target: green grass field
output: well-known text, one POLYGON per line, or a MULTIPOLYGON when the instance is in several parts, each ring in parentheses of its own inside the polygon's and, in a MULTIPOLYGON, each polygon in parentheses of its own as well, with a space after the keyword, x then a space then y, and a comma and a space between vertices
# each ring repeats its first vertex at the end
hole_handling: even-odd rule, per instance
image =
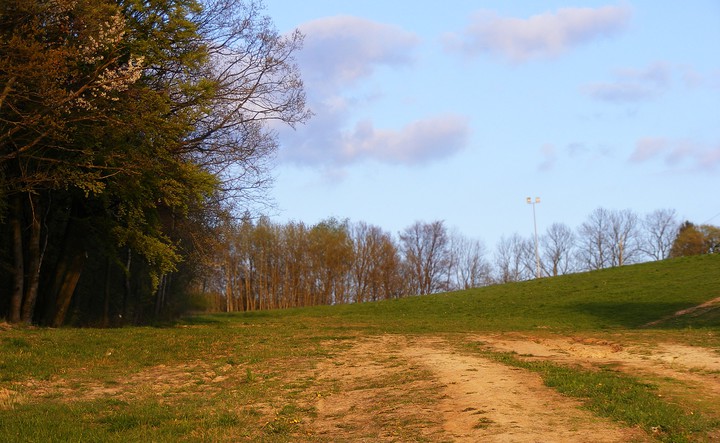
MULTIPOLYGON (((463 339, 469 333, 523 333, 610 337, 649 342, 672 342, 720 350, 720 307, 710 308, 674 319, 671 314, 720 297, 720 254, 672 260, 458 292, 364 304, 246 313, 195 316, 170 326, 109 329, 47 329, 0 326, 0 441, 66 442, 71 441, 325 441, 309 432, 317 412, 310 397, 319 388, 311 370, 362 337, 390 334, 443 336, 465 351, 540 373, 548 386, 580 399, 595 413, 647 431, 651 438, 668 441, 710 441, 720 428, 720 405, 698 403, 670 381, 649 381, 606 368, 594 369, 525 362, 517 356, 472 349, 463 339), (653 393, 674 386, 674 395, 667 400, 653 393), (599 383, 612 389, 586 389, 599 383), (693 407, 691 415, 676 412, 693 407)), ((406 437, 415 442, 423 438, 406 437)))

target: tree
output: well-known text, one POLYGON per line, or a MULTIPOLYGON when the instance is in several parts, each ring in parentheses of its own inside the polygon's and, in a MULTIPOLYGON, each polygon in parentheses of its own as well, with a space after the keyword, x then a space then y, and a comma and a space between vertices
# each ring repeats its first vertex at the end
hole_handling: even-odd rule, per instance
POLYGON ((449 268, 449 241, 446 228, 441 220, 430 223, 417 222, 404 230, 400 235, 400 241, 401 249, 407 269, 407 276, 410 292, 418 295, 429 294, 445 289, 447 272, 449 268))
POLYGON ((567 225, 560 223, 553 223, 547 230, 545 234, 541 236, 540 241, 542 248, 542 263, 546 274, 552 276, 562 275, 573 271, 575 266, 573 257, 575 244, 575 236, 573 232, 567 225))
POLYGON ((593 270, 601 269, 612 266, 620 266, 634 262, 639 258, 640 248, 638 218, 636 214, 630 210, 613 211, 598 207, 578 229, 578 258, 580 262, 586 269, 593 270))
MULTIPOLYGON (((82 272, 99 262, 107 263, 107 288, 119 283, 124 287, 123 313, 134 303, 138 320, 148 310, 157 314, 167 306, 168 288, 180 263, 196 256, 191 249, 199 244, 191 239, 204 223, 210 232, 221 207, 255 200, 268 181, 265 165, 278 143, 266 124, 273 120, 293 125, 308 118, 299 73, 292 57, 303 41, 299 33, 281 37, 261 11, 261 3, 225 0, 199 2, 194 0, 45 2, 38 0, 10 0, 0 5, 0 51, 9 56, 0 58, 0 172, 0 222, 9 234, 2 240, 10 254, 4 258, 14 287, 7 302, 11 321, 45 318, 53 325, 63 323, 74 293, 97 279, 82 272), (111 278, 113 269, 124 278, 111 278)), ((89 285, 85 297, 92 298, 93 290, 89 285)))
MULTIPOLYGON (((84 138, 89 134, 87 128, 109 120, 118 108, 117 101, 140 78, 142 59, 123 51, 124 20, 118 8, 111 3, 85 1, 71 2, 48 2, 9 0, 0 6, 0 61, 0 135, 0 197, 4 200, 0 207, 8 217, 12 232, 13 282, 9 320, 30 322, 35 310, 45 251, 40 244, 47 245, 51 229, 46 226, 47 215, 55 211, 47 206, 54 200, 67 204, 64 198, 51 199, 54 192, 75 189, 88 195, 103 190, 103 180, 117 171, 111 166, 113 155, 106 155, 102 162, 97 161, 97 150, 84 138)), ((55 287, 73 289, 79 275, 75 270, 83 261, 77 257, 62 269, 68 271, 62 279, 56 279, 55 287)))
POLYGON ((309 251, 316 296, 315 304, 332 304, 347 303, 349 290, 349 276, 354 258, 354 249, 347 222, 341 222, 332 218, 321 222, 311 228, 309 235, 309 251))
POLYGON ((610 212, 602 208, 596 208, 590 215, 586 221, 582 223, 578 230, 578 241, 577 245, 578 249, 578 260, 587 270, 595 270, 602 269, 610 265, 610 240, 608 237, 608 231, 610 223, 610 212))
POLYGON ((638 216, 632 211, 628 209, 619 211, 611 211, 609 219, 608 233, 607 237, 609 241, 610 266, 622 266, 636 261, 640 252, 638 221, 638 216))
POLYGON ((284 279, 284 288, 287 297, 291 299, 294 306, 309 306, 313 304, 313 299, 314 283, 312 277, 312 265, 310 257, 309 229, 303 222, 291 222, 284 227, 284 242, 286 254, 286 259, 284 279))
POLYGON ((381 228, 362 222, 354 223, 351 229, 354 248, 354 259, 352 267, 352 274, 354 294, 354 301, 358 302, 373 301, 398 297, 401 291, 400 260, 396 246, 389 233, 384 232, 381 228))
POLYGON ((654 260, 663 260, 669 257, 672 245, 674 240, 677 235, 679 227, 676 215, 676 211, 672 209, 660 209, 646 215, 642 222, 643 232, 642 251, 649 257, 654 260))
POLYGON ((488 285, 491 280, 491 270, 490 265, 485 258, 486 252, 485 245, 479 240, 471 240, 454 231, 450 237, 450 246, 452 269, 451 282, 449 286, 452 289, 468 289, 488 285))
POLYGON ((686 220, 680 227, 671 247, 670 253, 670 257, 674 258, 678 257, 716 253, 720 252, 720 228, 715 226, 707 225, 700 225, 698 226, 686 220))
POLYGON ((536 268, 536 259, 534 251, 534 246, 531 240, 524 239, 516 233, 509 237, 502 236, 496 248, 495 256, 496 274, 495 280, 500 283, 507 283, 527 280, 535 276, 536 268))
POLYGON ((720 227, 704 224, 700 226, 700 230, 703 234, 705 239, 705 244, 707 253, 712 254, 716 253, 720 253, 720 227))

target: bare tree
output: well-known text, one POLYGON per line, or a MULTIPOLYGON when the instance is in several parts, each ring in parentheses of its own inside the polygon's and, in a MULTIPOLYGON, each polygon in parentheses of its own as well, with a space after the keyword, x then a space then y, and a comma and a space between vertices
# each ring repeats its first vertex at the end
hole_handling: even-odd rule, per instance
POLYGON ((485 257, 486 253, 486 248, 482 241, 478 240, 472 240, 454 231, 450 237, 451 271, 449 274, 450 282, 449 288, 454 289, 468 289, 487 285, 491 280, 491 267, 485 257))
POLYGON ((679 223, 674 209, 660 209, 646 215, 642 222, 643 234, 642 249, 644 254, 654 260, 662 260, 668 258, 672 247, 673 242, 677 235, 679 228, 679 223))
POLYGON ((610 257, 610 266, 622 266, 627 264, 636 262, 640 253, 640 243, 639 238, 640 234, 638 217, 636 213, 628 209, 618 211, 611 211, 609 219, 610 221, 608 233, 610 257))
POLYGON ((447 231, 442 220, 429 223, 417 222, 403 231, 400 235, 400 243, 407 268, 408 282, 411 291, 416 294, 430 294, 445 289, 449 260, 449 243, 447 231))
POLYGON ((355 294, 354 299, 358 302, 371 301, 399 297, 400 293, 400 260, 397 248, 389 233, 384 232, 381 228, 362 222, 354 224, 351 230, 355 253, 352 267, 353 287, 355 294))
POLYGON ((575 266, 574 256, 575 236, 572 230, 567 225, 560 223, 553 223, 547 230, 540 240, 542 248, 542 263, 546 275, 555 276, 565 274, 573 271, 575 266))
POLYGON ((523 239, 519 234, 515 233, 510 237, 502 237, 497 246, 495 253, 495 268, 496 275, 495 280, 500 283, 506 283, 527 280, 535 276, 536 264, 533 241, 527 239, 523 239))
POLYGON ((578 259, 587 270, 594 270, 614 266, 620 266, 638 261, 640 254, 640 236, 638 216, 631 210, 612 211, 602 208, 598 208, 590 214, 587 221, 582 224, 578 230, 578 259))
POLYGON ((610 212, 603 208, 596 208, 590 215, 587 220, 578 228, 578 247, 577 256, 579 261, 584 268, 588 270, 593 270, 602 269, 610 265, 610 240, 608 237, 608 231, 610 224, 610 212))

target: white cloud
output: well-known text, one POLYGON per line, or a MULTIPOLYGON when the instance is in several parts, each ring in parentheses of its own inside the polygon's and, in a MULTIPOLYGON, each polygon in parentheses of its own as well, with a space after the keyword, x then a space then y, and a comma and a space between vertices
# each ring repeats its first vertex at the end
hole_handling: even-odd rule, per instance
POLYGON ((447 36, 445 42, 448 49, 458 50, 468 55, 476 55, 484 53, 499 55, 513 62, 523 62, 531 59, 556 57, 572 48, 599 38, 619 33, 626 27, 632 14, 630 8, 623 6, 606 6, 599 8, 562 8, 553 13, 548 12, 525 19, 501 17, 492 12, 483 11, 475 14, 470 25, 461 34, 451 34, 447 36))
POLYGON ((646 162, 659 158, 663 160, 670 166, 677 168, 689 167, 695 169, 710 171, 715 170, 720 164, 720 143, 714 145, 710 145, 690 140, 682 139, 674 139, 659 137, 646 137, 637 141, 633 152, 630 157, 630 161, 635 162, 646 162))
POLYGON ((362 79, 371 76, 377 66, 405 66, 413 63, 413 52, 420 40, 418 36, 399 27, 350 16, 337 16, 319 19, 300 25, 299 29, 305 34, 304 49, 298 54, 298 60, 301 65, 304 77, 309 87, 326 93, 334 89, 353 85, 362 79))
POLYGON ((583 88, 584 92, 593 98, 604 101, 615 102, 632 102, 643 101, 655 98, 662 94, 669 86, 672 75, 672 69, 667 63, 657 62, 643 69, 621 69, 616 71, 614 75, 615 79, 611 82, 599 82, 587 84, 583 88))
POLYGON ((346 162, 368 158, 390 163, 413 164, 419 164, 447 157, 464 148, 469 135, 468 123, 465 117, 454 115, 446 115, 429 118, 411 123, 399 130, 383 130, 375 129, 370 121, 359 122, 352 133, 345 136, 343 140, 342 161, 346 162))
MULTIPOLYGON (((469 123, 465 117, 454 115, 431 116, 408 124, 400 129, 380 129, 370 120, 355 121, 354 115, 377 97, 359 92, 379 67, 403 68, 412 64, 414 50, 420 41, 417 36, 398 27, 349 16, 340 16, 321 19, 303 24, 299 28, 306 35, 304 48, 298 55, 298 62, 302 71, 309 105, 315 116, 306 124, 293 131, 282 128, 278 129, 282 143, 279 159, 285 162, 326 168, 343 167, 355 162, 370 160, 386 163, 411 165, 424 163, 450 156, 466 146, 469 132, 469 123)), ((334 176, 343 176, 337 171, 329 171, 334 176)))
POLYGON ((408 165, 421 164, 448 157, 463 149, 466 145, 469 137, 469 124, 465 117, 454 115, 441 115, 413 122, 398 130, 375 128, 370 120, 359 121, 352 130, 338 129, 339 122, 325 120, 307 131, 299 130, 296 139, 291 143, 296 149, 286 150, 284 160, 299 164, 315 164, 344 166, 357 161, 371 160, 392 164, 404 164, 408 165))

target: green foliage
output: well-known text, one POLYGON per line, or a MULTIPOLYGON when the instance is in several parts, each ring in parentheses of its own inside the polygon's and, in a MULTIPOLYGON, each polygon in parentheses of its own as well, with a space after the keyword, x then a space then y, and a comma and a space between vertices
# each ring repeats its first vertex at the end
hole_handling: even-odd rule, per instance
POLYGON ((191 278, 203 265, 215 219, 242 204, 267 182, 263 163, 276 147, 276 140, 265 124, 272 120, 294 124, 307 118, 301 80, 292 55, 301 43, 301 35, 279 36, 257 2, 176 0, 65 1, 9 0, 0 3, 0 150, 0 228, 20 226, 21 235, 0 237, 0 282, 26 288, 23 294, 0 295, 0 315, 17 323, 22 303, 24 321, 62 325, 73 297, 73 317, 83 324, 113 324, 124 318, 138 323, 184 311, 180 305, 191 288, 191 278), (40 236, 49 254, 40 254, 40 236), (21 269, 24 262, 39 270, 21 269), (103 303, 92 302, 103 292, 103 303))

